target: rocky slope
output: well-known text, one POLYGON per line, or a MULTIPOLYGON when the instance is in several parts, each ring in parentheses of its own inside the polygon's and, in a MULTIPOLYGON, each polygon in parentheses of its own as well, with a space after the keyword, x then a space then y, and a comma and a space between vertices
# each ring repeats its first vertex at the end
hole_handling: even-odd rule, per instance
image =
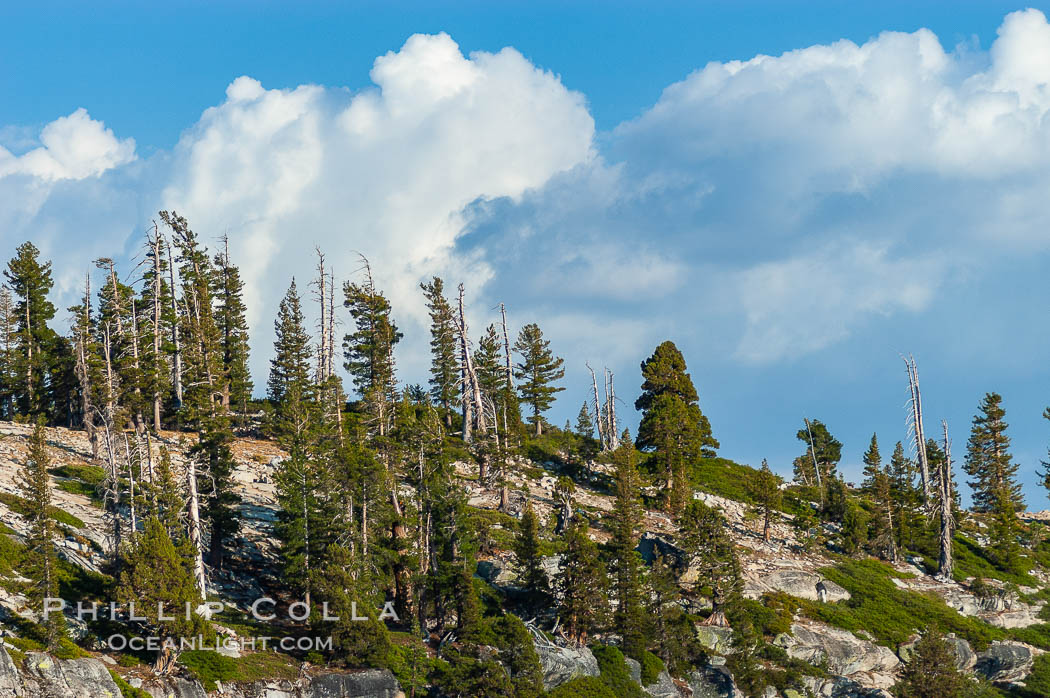
MULTIPOLYGON (((0 650, 0 696, 120 696, 111 671, 152 696, 205 697, 201 683, 182 677, 155 678, 144 667, 124 668, 100 651, 85 659, 56 660, 32 651, 19 651, 15 618, 33 616, 9 579, 0 579, 0 621, 6 629, 10 651, 0 650)), ((802 603, 848 604, 852 592, 826 575, 836 560, 819 550, 810 550, 798 539, 787 514, 775 521, 770 542, 765 542, 745 503, 699 492, 694 495, 724 512, 741 554, 746 597, 756 599, 777 591, 802 603)), ((789 656, 823 668, 821 676, 805 676, 805 688, 816 696, 887 696, 903 661, 908 660, 910 641, 893 646, 860 629, 855 632, 797 613, 787 629, 773 641, 789 656)), ((275 516, 273 471, 283 454, 271 442, 239 438, 235 445, 237 487, 241 496, 242 530, 232 551, 229 571, 211 579, 218 596, 241 608, 274 586, 277 552, 271 529, 275 516)), ((101 510, 83 487, 62 487, 71 467, 91 465, 89 446, 82 432, 49 428, 47 435, 56 470, 55 506, 73 516, 62 524, 61 556, 84 570, 100 571, 109 545, 101 510)), ((1016 629, 1041 624, 1042 601, 1033 601, 1034 588, 994 586, 994 593, 977 596, 964 584, 937 581, 913 561, 901 562, 892 581, 896 588, 946 603, 945 612, 976 619, 991 628, 1016 629)), ((298 679, 286 678, 217 687, 210 695, 280 698, 336 697, 389 698, 400 695, 400 688, 390 672, 338 674, 302 666, 298 679)), ((730 647, 731 630, 700 625, 696 631, 713 656, 710 664, 676 680, 664 674, 644 691, 655 698, 741 695, 723 664, 730 647)), ((1023 681, 1041 649, 1005 637, 977 650, 961 637, 953 637, 959 667, 1005 684, 1023 681)), ((0 519, 18 539, 24 531, 23 519, 12 509, 15 475, 26 449, 28 427, 0 422, 0 519)), ((597 676, 597 662, 587 648, 572 648, 537 634, 536 645, 548 689, 577 676, 597 676)), ((553 463, 538 477, 516 474, 512 487, 530 497, 542 518, 552 516, 555 507, 553 463)), ((654 550, 673 551, 674 528, 668 516, 652 511, 646 513, 646 533, 638 550, 649 560, 654 550)), ((516 581, 512 555, 505 550, 480 560, 478 575, 494 586, 512 590, 516 581)), ((579 487, 574 502, 598 522, 593 535, 602 540, 601 517, 612 509, 612 500, 595 489, 579 487)), ((497 494, 470 481, 471 467, 460 465, 472 507, 496 509, 497 494)), ((176 469, 182 465, 187 444, 183 435, 168 432, 161 437, 172 450, 176 469)), ((552 575, 557 568, 556 558, 544 564, 552 575)), ((793 698, 800 693, 789 689, 783 695, 793 698)), ((599 474, 608 466, 594 465, 599 474)))

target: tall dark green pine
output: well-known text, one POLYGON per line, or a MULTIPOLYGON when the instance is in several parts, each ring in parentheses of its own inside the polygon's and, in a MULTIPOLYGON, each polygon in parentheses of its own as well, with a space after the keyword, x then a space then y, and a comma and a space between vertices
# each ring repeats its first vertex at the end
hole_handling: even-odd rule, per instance
POLYGON ((233 433, 229 418, 221 408, 223 392, 223 372, 221 334, 216 322, 212 291, 214 287, 214 271, 206 251, 201 245, 185 219, 174 212, 160 211, 160 217, 172 231, 173 241, 178 251, 181 315, 179 319, 182 340, 184 393, 182 408, 184 421, 198 431, 198 441, 189 452, 201 467, 200 492, 205 501, 203 509, 210 528, 209 561, 214 569, 222 569, 226 542, 239 531, 239 520, 236 509, 240 500, 233 487, 233 473, 235 466, 232 450, 233 433))
POLYGON ((521 357, 521 361, 515 365, 514 376, 519 381, 518 388, 521 402, 532 407, 532 415, 528 420, 533 424, 536 435, 541 435, 543 422, 542 413, 547 411, 554 402, 555 394, 565 389, 552 384, 564 377, 563 359, 554 355, 550 348, 550 342, 544 339, 542 332, 536 324, 528 324, 522 328, 513 348, 521 357))
MULTIPOLYGON (((275 409, 268 430, 280 442, 293 442, 297 439, 304 439, 309 422, 309 404, 312 400, 312 385, 310 374, 312 350, 310 336, 307 331, 295 280, 293 279, 278 308, 278 314, 274 324, 275 335, 274 350, 267 386, 267 396, 275 409)), ((299 442, 305 449, 305 441, 299 442)))
POLYGON ((640 659, 647 648, 648 638, 646 616, 644 605, 643 571, 644 563, 637 550, 643 523, 643 511, 640 499, 641 483, 635 460, 635 452, 629 432, 625 430, 619 446, 612 454, 615 466, 614 479, 614 501, 608 524, 611 535, 609 546, 609 568, 612 579, 612 596, 616 603, 612 629, 623 639, 623 651, 627 656, 640 659))
POLYGON ((965 471, 972 478, 968 483, 973 490, 973 509, 977 512, 997 512, 1001 501, 1009 502, 1016 512, 1024 509, 1024 499, 1020 484, 1016 480, 1018 465, 1011 462, 1010 439, 1006 432, 1008 425, 1004 422, 1005 412, 1001 405, 1002 397, 996 393, 987 393, 979 405, 979 414, 974 416, 964 464, 965 471))
POLYGON ((862 485, 862 490, 869 494, 874 492, 876 479, 882 471, 881 464, 881 456, 878 445, 877 439, 877 435, 873 433, 868 449, 862 456, 862 461, 865 466, 863 471, 864 479, 862 485))
POLYGON ((375 286, 371 271, 366 260, 365 265, 366 278, 363 283, 344 282, 344 306, 349 310, 353 323, 353 329, 343 337, 344 369, 349 373, 373 420, 373 430, 382 437, 389 431, 393 417, 393 405, 397 399, 393 349, 403 336, 392 319, 390 302, 375 286))
POLYGON ((542 556, 540 550, 540 523, 530 500, 526 505, 521 517, 515 542, 514 549, 517 564, 520 571, 523 588, 533 596, 534 601, 549 591, 548 577, 542 567, 542 556))
MULTIPOLYGON (((28 597, 32 608, 38 611, 43 611, 45 599, 57 597, 59 580, 57 556, 55 548, 56 531, 51 512, 52 492, 49 472, 50 458, 47 449, 45 432, 42 424, 38 422, 30 439, 28 453, 15 481, 19 494, 25 501, 23 516, 27 523, 25 563, 20 571, 30 580, 28 597)), ((51 612, 45 624, 49 646, 53 649, 64 634, 64 619, 61 613, 51 612)))
MULTIPOLYGON (((1043 468, 1039 473, 1041 483, 1046 490, 1050 493, 1050 460, 1040 462, 1043 468)), ((1047 407, 1043 413, 1043 417, 1049 421, 1050 421, 1050 407, 1047 407)), ((2 297, 0 297, 0 309, 2 309, 2 297)), ((1048 459, 1050 459, 1050 449, 1048 449, 1048 459)), ((2 313, 0 313, 0 322, 2 322, 2 313)))
POLYGON ((565 552, 561 561, 558 582, 562 593, 561 614, 567 635, 575 641, 585 644, 588 637, 601 627, 607 614, 607 574, 600 560, 597 545, 589 538, 587 524, 578 517, 571 520, 565 533, 565 552))
POLYGON ((224 251, 214 257, 215 270, 213 294, 217 302, 216 321, 220 335, 222 374, 222 405, 228 412, 231 408, 241 412, 243 420, 254 387, 249 368, 249 339, 246 309, 243 299, 243 284, 238 267, 231 263, 228 250, 228 240, 224 239, 224 251))
POLYGON ((665 341, 658 346, 652 355, 641 364, 642 392, 634 406, 643 413, 636 442, 638 449, 652 454, 650 461, 663 480, 665 502, 671 512, 679 512, 686 501, 689 488, 689 468, 701 457, 713 457, 719 445, 712 435, 710 423, 700 410, 697 391, 686 368, 684 357, 672 341, 665 341))
POLYGON ((47 325, 55 316, 55 307, 47 298, 53 286, 50 262, 41 263, 39 250, 29 241, 17 247, 15 257, 10 260, 4 275, 15 298, 14 306, 17 356, 13 368, 18 380, 14 401, 19 413, 26 416, 42 416, 53 421, 54 398, 50 377, 56 358, 54 353, 58 335, 47 325))
POLYGON ((699 500, 691 500, 679 519, 681 530, 681 546, 686 552, 690 561, 698 569, 697 592, 710 596, 712 603, 712 614, 724 614, 727 605, 735 600, 739 594, 742 586, 739 560, 725 519, 721 513, 699 500))
POLYGON ((431 324, 430 329, 431 365, 429 382, 433 399, 441 408, 447 427, 451 428, 455 404, 459 398, 460 373, 455 316, 444 294, 443 280, 439 277, 433 277, 429 283, 421 283, 420 286, 426 298, 431 324))
POLYGON ((584 401, 578 414, 575 429, 575 433, 579 436, 589 438, 593 438, 594 432, 594 426, 595 422, 590 413, 587 401, 584 401))
POLYGON ((922 493, 916 482, 918 471, 917 465, 905 455, 902 443, 897 441, 887 469, 891 498, 893 505, 893 516, 895 532, 895 541, 897 549, 906 549, 914 543, 916 534, 923 528, 921 519, 922 493))

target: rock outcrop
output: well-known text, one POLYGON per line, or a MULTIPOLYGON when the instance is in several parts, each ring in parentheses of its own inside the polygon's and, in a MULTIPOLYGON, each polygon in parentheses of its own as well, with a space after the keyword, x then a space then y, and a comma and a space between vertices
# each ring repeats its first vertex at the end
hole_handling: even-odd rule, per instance
POLYGON ((751 577, 745 581, 744 594, 747 598, 757 599, 764 593, 779 591, 801 598, 814 601, 834 602, 848 600, 850 596, 849 592, 839 585, 824 578, 819 573, 798 569, 786 569, 751 577))
POLYGON ((892 687, 900 660, 891 650, 855 636, 850 632, 818 623, 793 623, 790 635, 784 634, 777 637, 775 643, 785 648, 790 656, 818 665, 825 662, 830 672, 843 677, 863 686, 881 689, 892 687))
POLYGON ((98 659, 88 658, 59 660, 42 653, 34 652, 27 653, 20 672, 5 648, 0 647, 0 698, 26 697, 31 698, 120 698, 121 693, 105 666, 98 659))
POLYGON ((577 648, 560 646, 538 642, 534 645, 540 662, 543 675, 544 688, 548 690, 567 682, 576 677, 589 676, 598 676, 600 672, 596 659, 591 651, 585 647, 577 648))
POLYGON ((1032 669, 1034 654, 1030 647, 1021 643, 1005 642, 993 642, 986 651, 978 653, 975 668, 978 673, 991 681, 999 683, 1009 683, 1023 680, 1032 669))

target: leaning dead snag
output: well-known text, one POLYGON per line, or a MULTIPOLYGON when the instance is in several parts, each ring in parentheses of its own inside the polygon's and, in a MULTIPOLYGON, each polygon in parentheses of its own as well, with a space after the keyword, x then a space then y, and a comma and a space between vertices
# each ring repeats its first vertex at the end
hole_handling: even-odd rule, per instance
POLYGON ((916 362, 913 356, 909 355, 908 357, 902 357, 906 365, 909 379, 910 405, 909 427, 915 441, 915 446, 920 469, 920 476, 923 495, 923 507, 929 507, 931 500, 929 463, 927 455, 922 412, 921 396, 918 379, 916 362))
POLYGON ((589 363, 584 363, 591 373, 594 398, 595 418, 598 434, 599 445, 602 450, 606 450, 608 446, 608 442, 603 425, 601 405, 599 401, 599 393, 597 385, 596 378, 594 371, 589 365, 589 363))

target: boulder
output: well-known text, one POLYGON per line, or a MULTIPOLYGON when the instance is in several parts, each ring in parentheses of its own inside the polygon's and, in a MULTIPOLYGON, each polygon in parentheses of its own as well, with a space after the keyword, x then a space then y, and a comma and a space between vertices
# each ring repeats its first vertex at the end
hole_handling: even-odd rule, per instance
POLYGON ((518 575, 507 562, 497 559, 491 559, 489 560, 482 560, 477 563, 476 572, 477 576, 493 586, 503 587, 512 585, 516 583, 518 579, 518 575))
POLYGON ((654 683, 642 688, 651 698, 680 698, 681 693, 669 674, 666 670, 660 673, 654 683))
POLYGON ((692 698, 745 698, 744 694, 738 689, 729 671, 723 666, 708 665, 692 672, 689 676, 688 684, 692 692, 692 698))
POLYGON ((541 642, 535 642, 535 648, 540 662, 545 690, 550 690, 577 677, 590 676, 599 676, 599 670, 597 661, 592 652, 585 647, 578 648, 558 646, 541 642))
MULTIPOLYGON (((822 698, 891 698, 891 694, 886 690, 882 688, 867 687, 854 680, 840 676, 824 679, 808 676, 803 678, 803 682, 809 692, 813 695, 822 698)), ((790 691, 785 693, 786 698, 794 698, 790 691)), ((796 691, 794 695, 800 695, 796 691)))
POLYGON ((733 634, 732 628, 710 625, 696 625, 696 635, 699 642, 707 649, 716 654, 723 655, 730 653, 733 634))
POLYGON ((1022 680, 1030 673, 1034 659, 1033 651, 1028 646, 1018 643, 997 641, 991 643, 987 650, 977 654, 975 670, 989 680, 995 682, 1013 682, 1022 680))
POLYGON ((396 678, 388 669, 374 669, 350 674, 330 674, 317 677, 311 681, 307 690, 303 694, 303 698, 402 698, 403 694, 396 678))
POLYGON ((822 577, 818 573, 797 569, 785 569, 747 579, 745 583, 744 595, 749 598, 757 599, 765 593, 777 591, 808 600, 829 602, 844 601, 850 598, 849 592, 839 585, 822 577))
POLYGON ((154 698, 207 698, 207 694, 199 682, 176 677, 157 679, 141 686, 144 691, 154 698))
POLYGON ((120 698, 121 693, 105 666, 95 658, 85 658, 66 660, 58 660, 44 653, 30 652, 25 657, 23 682, 25 690, 24 695, 42 698, 120 698))
MULTIPOLYGON (((850 632, 829 626, 815 623, 804 625, 796 623, 791 626, 791 635, 779 635, 775 642, 786 649, 790 656, 818 665, 825 661, 831 673, 847 677, 857 674, 864 684, 882 687, 898 668, 900 661, 896 655, 887 648, 856 637, 850 632)), ((887 682, 892 686, 892 678, 887 682)))
POLYGON ((624 660, 631 678, 637 684, 641 685, 641 663, 634 659, 629 657, 624 657, 624 660))
POLYGON ((22 683, 16 667, 11 657, 8 653, 2 642, 0 642, 0 698, 13 698, 22 694, 22 683))

